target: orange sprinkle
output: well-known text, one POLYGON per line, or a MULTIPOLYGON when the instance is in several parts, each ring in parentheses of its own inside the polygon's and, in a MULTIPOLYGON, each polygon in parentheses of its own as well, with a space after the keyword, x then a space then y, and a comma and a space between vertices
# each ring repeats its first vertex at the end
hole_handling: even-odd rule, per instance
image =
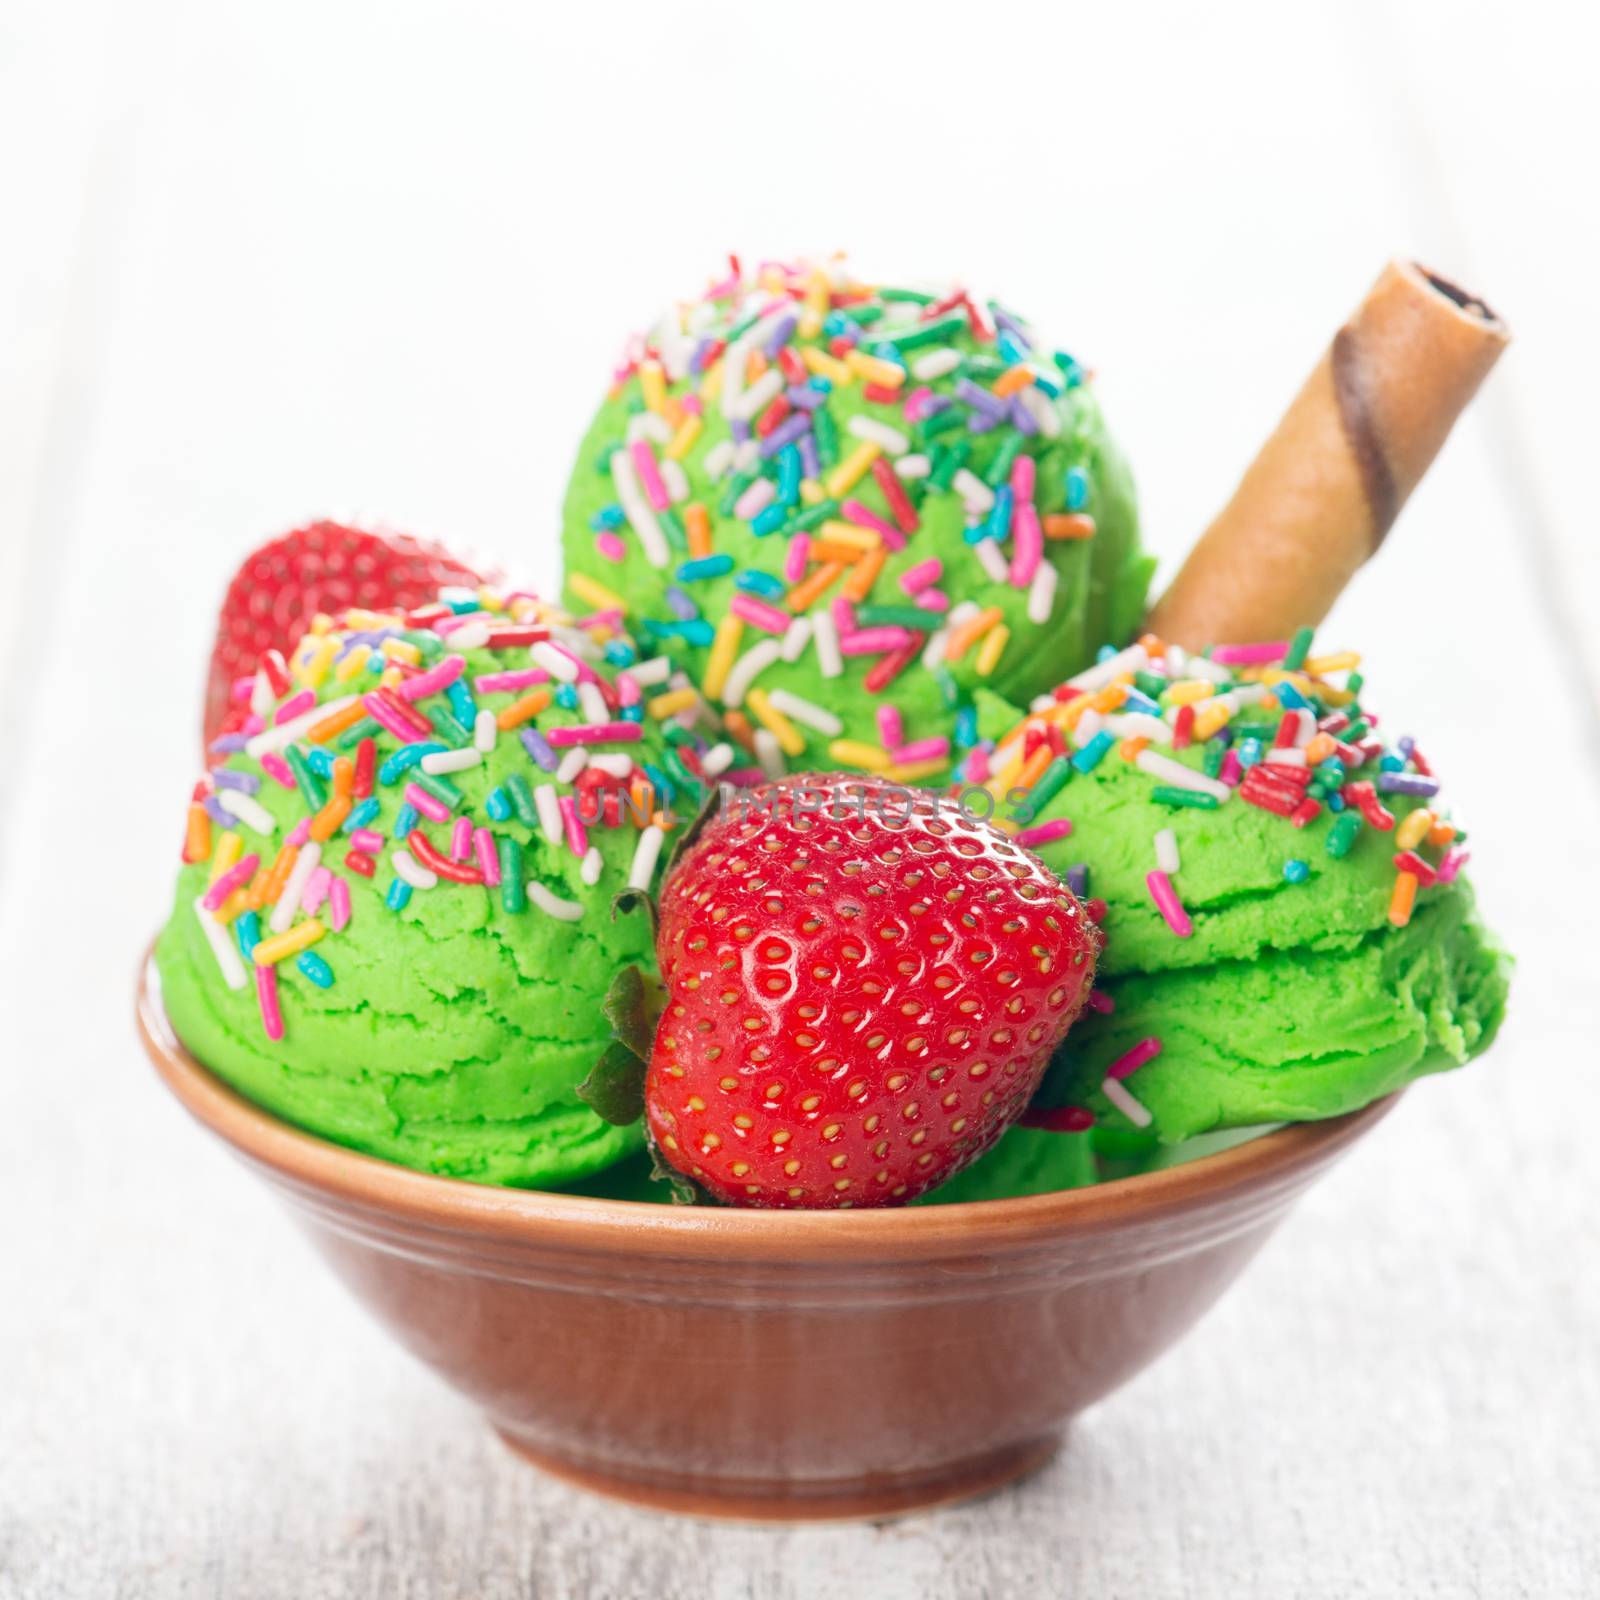
POLYGON ((1103 688, 1090 697, 1088 706, 1102 713, 1115 711, 1124 704, 1127 694, 1127 680, 1119 679, 1103 688))
POLYGON ((497 727, 502 731, 507 731, 531 719, 551 704, 551 693, 546 689, 538 686, 499 711, 496 717, 497 727))
POLYGON ((349 705, 317 722, 306 731, 305 738, 311 743, 325 743, 366 717, 368 713, 359 697, 349 705))
POLYGON ((861 555, 853 570, 842 585, 842 594, 851 601, 861 603, 867 600, 886 560, 887 550, 882 545, 861 555))
MULTIPOLYGON (((309 830, 310 839, 319 843, 328 841, 340 828, 353 807, 353 801, 348 793, 335 792, 313 818, 309 830)), ((335 783, 338 778, 335 770, 335 783)))
POLYGON ((1147 632, 1137 641, 1140 647, 1144 649, 1147 655, 1154 660, 1164 658, 1166 651, 1166 642, 1156 635, 1147 632))
POLYGON ((211 852, 211 838, 210 817, 201 803, 193 801, 187 809, 185 840, 181 856, 185 863, 194 863, 206 860, 211 852))
POLYGON ((1426 836, 1426 841, 1430 846, 1441 847, 1448 845, 1455 839, 1457 831, 1452 823, 1440 821, 1434 824, 1426 836))
POLYGON ((683 510, 683 517, 691 559, 702 559, 712 554, 711 530, 708 510, 703 503, 696 501, 686 504, 683 510))
POLYGON ((1031 789, 1054 759, 1054 753, 1048 744, 1041 744, 1025 761, 1016 779, 1016 787, 1031 789))
POLYGON ((635 776, 630 786, 631 804, 624 809, 639 831, 649 824, 655 811, 653 785, 649 779, 641 776, 635 776))
POLYGON ((1410 921, 1416 897, 1419 881, 1415 874, 1403 870, 1397 873, 1388 911, 1388 922, 1397 927, 1405 927, 1410 921))
POLYGON ((998 606, 990 606, 964 624, 952 631, 945 648, 946 661, 956 662, 986 633, 1001 622, 1003 614, 998 606))
POLYGON ((838 561, 826 561, 790 590, 786 598, 786 604, 791 612, 799 613, 806 610, 831 587, 845 571, 845 563, 838 561))
POLYGON ((758 349, 752 348, 749 352, 746 370, 746 384, 752 384, 766 372, 768 364, 764 354, 758 349))
POLYGON ((1030 385, 1035 377, 1031 367, 1026 364, 1021 364, 1008 369, 996 380, 992 387, 992 393, 998 398, 1010 397, 1030 385))
POLYGON ((723 724, 730 737, 748 753, 755 754, 754 730, 749 718, 739 709, 728 709, 723 712, 723 724))
POLYGON ((252 909, 258 909, 269 903, 275 903, 281 894, 299 853, 298 847, 285 844, 280 850, 264 880, 259 878, 251 887, 252 909), (260 889, 259 898, 256 898, 258 882, 260 889))
POLYGON ((1149 745, 1150 741, 1147 737, 1135 736, 1123 740, 1119 747, 1119 753, 1122 759, 1129 762, 1135 761, 1140 753, 1149 745))
POLYGON ((1042 520, 1043 531, 1046 538, 1056 540, 1077 540, 1091 538, 1096 530, 1093 516, 1082 513, 1047 514, 1042 520))
POLYGON ((854 566, 867 552, 861 548, 824 539, 819 539, 810 547, 810 558, 820 562, 836 562, 848 566, 854 566))
POLYGON ((353 784, 354 764, 350 757, 336 757, 333 763, 331 780, 333 795, 350 797, 353 784))

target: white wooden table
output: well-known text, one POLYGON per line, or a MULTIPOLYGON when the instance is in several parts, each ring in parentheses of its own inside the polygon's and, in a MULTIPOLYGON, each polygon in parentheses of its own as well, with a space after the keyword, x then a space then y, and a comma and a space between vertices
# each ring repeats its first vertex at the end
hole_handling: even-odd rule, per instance
POLYGON ((920 6, 893 23, 860 5, 570 8, 244 6, 187 0, 11 0, 0 33, 0 760, 0 1597, 46 1597, 1053 1595, 1225 1597, 1576 1596, 1600 1593, 1600 1228, 1595 1177, 1600 679, 1596 518, 1591 66, 1567 9, 1322 3, 1065 18, 1065 8, 920 6), (1171 555, 1203 521, 1385 254, 1407 250, 1455 272, 1505 310, 1519 342, 1325 637, 1365 647, 1384 708, 1415 724, 1471 810, 1481 899, 1521 958, 1512 1021, 1489 1060, 1423 1087, 1306 1203, 1223 1306, 1165 1363, 1087 1416, 1049 1470, 979 1505, 880 1527, 771 1531, 669 1522, 582 1497, 514 1462, 347 1302, 270 1201, 160 1094, 134 1043, 129 1006, 136 955, 165 911, 215 594, 248 543, 313 511, 361 506, 553 576, 556 508, 569 453, 622 333, 672 293, 694 289, 728 245, 769 252, 850 244, 870 268, 960 272, 997 285, 1101 369, 1105 401, 1140 469, 1150 540, 1171 555), (921 116, 939 114, 938 155, 920 153, 921 116))

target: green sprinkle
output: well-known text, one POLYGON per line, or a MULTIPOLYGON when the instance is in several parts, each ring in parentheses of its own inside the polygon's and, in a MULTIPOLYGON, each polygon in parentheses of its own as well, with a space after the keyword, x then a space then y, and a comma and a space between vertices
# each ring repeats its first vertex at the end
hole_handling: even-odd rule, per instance
POLYGON ((656 512, 658 521, 664 530, 669 544, 675 550, 682 552, 688 549, 686 534, 677 512, 671 506, 656 512))
POLYGON ((1309 627, 1301 627, 1295 632, 1282 664, 1286 670, 1297 671, 1302 668, 1309 652, 1313 637, 1313 629, 1309 627))
POLYGON ((961 332, 967 325, 964 313, 956 311, 905 328, 881 330, 876 336, 878 342, 891 344, 902 351, 945 341, 947 337, 961 332))
POLYGON ((998 487, 1008 480, 1013 464, 1023 448, 1024 439, 1020 432, 1012 430, 1003 438, 985 475, 985 480, 991 488, 998 487))
POLYGON ((622 446, 618 443, 613 443, 603 448, 596 458, 594 464, 596 472, 600 475, 609 476, 613 457, 622 446))
POLYGON ((998 377, 1007 370, 1007 364, 1000 358, 983 354, 975 353, 965 357, 960 370, 963 374, 976 380, 998 377))
POLYGON ((1168 680, 1142 671, 1135 674, 1135 687, 1149 698, 1160 701, 1168 687, 1168 680))
POLYGON ((935 296, 922 291, 908 288, 881 287, 877 290, 879 299, 887 303, 908 303, 918 305, 927 305, 933 303, 935 296))
POLYGON ((348 728, 339 736, 336 742, 340 749, 352 749, 365 737, 374 736, 383 731, 382 727, 375 719, 367 717, 348 728))
POLYGON ((870 326, 880 320, 885 312, 885 307, 878 305, 868 305, 851 308, 850 319, 859 326, 870 326))
POLYGON ((1353 695, 1358 695, 1364 684, 1364 675, 1358 671, 1353 671, 1347 676, 1345 688, 1353 695))
POLYGON ((309 809, 316 811, 321 809, 326 802, 325 791, 320 781, 310 768, 304 755, 297 744, 290 744, 286 749, 285 754, 299 789, 309 809))
POLYGON ((1364 739, 1370 730, 1370 726, 1363 717, 1354 722, 1341 736, 1345 742, 1353 745, 1364 739))
POLYGON ((940 691, 942 703, 947 710, 956 710, 960 703, 960 689, 954 677, 946 666, 941 663, 934 670, 934 677, 940 691))
POLYGON ((819 407, 812 413, 814 434, 819 462, 824 467, 834 465, 838 456, 838 441, 836 424, 827 404, 819 407))
POLYGON ((1026 803, 1027 821, 1034 821, 1074 775, 1074 770, 1069 759, 1062 755, 1054 758, 1031 788, 1026 803))
POLYGON ((540 826, 540 820, 532 792, 526 779, 521 773, 513 772, 506 778, 504 786, 516 817, 523 825, 531 830, 540 826))
POLYGON ((430 710, 428 714, 434 725, 435 735, 443 742, 458 750, 465 747, 472 741, 472 733, 449 711, 441 707, 430 710))
POLYGON ((410 778, 420 788, 453 811, 463 802, 462 792, 454 783, 439 775, 425 772, 419 766, 411 771, 410 778))
POLYGON ((936 437, 942 433, 965 427, 964 413, 959 406, 951 406, 939 411, 928 417, 924 418, 920 425, 922 434, 926 438, 936 437))
POLYGON ((516 840, 507 836, 501 836, 498 841, 498 854, 501 879, 501 898, 504 911, 514 914, 524 912, 527 904, 523 865, 523 849, 516 840))
POLYGON ((1363 819, 1358 811, 1350 809, 1338 815, 1326 839, 1326 852, 1331 857, 1342 858, 1348 854, 1363 825, 1363 819))
POLYGON ((863 604, 857 607, 855 613, 858 625, 863 627, 882 626, 892 626, 903 627, 926 633, 933 627, 935 619, 934 614, 914 606, 882 605, 863 604))
POLYGON ((1203 755, 1203 770, 1206 775, 1214 778, 1219 775, 1226 756, 1228 744, 1220 738, 1214 737, 1206 742, 1203 755))
POLYGON ((741 473, 732 476, 718 504, 718 515, 729 518, 733 513, 735 504, 742 495, 756 480, 755 475, 741 473))
POLYGON ((945 451, 930 471, 929 480, 930 485, 942 491, 949 490, 956 474, 965 464, 970 452, 970 441, 962 439, 945 451))
POLYGON ((1219 808, 1220 803, 1217 797, 1211 794, 1178 786, 1156 785, 1150 791, 1151 798, 1158 803, 1177 808, 1205 809, 1212 810, 1219 808))
POLYGON ((789 537, 796 533, 808 531, 835 516, 840 510, 839 500, 829 498, 802 512, 785 524, 779 531, 781 537, 789 537))

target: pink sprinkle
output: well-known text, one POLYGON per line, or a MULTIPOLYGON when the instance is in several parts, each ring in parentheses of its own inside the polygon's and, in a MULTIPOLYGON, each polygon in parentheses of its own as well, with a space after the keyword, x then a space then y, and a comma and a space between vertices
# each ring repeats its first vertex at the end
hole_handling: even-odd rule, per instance
POLYGON ((680 402, 682 409, 686 414, 698 416, 703 415, 704 405, 702 398, 694 393, 683 397, 680 402))
POLYGON ((734 514, 743 521, 751 521, 776 498, 776 487, 770 479, 760 478, 746 488, 734 503, 734 514))
POLYGON ((496 888, 501 882, 501 878, 495 841, 490 829, 479 827, 473 835, 474 849, 479 866, 483 873, 485 885, 496 888))
POLYGON ((274 725, 281 725, 313 709, 316 704, 315 694, 307 688, 283 703, 274 714, 274 725))
POLYGON ((545 731, 544 737, 552 748, 570 747, 582 744, 617 742, 636 742, 642 738, 642 725, 631 722, 613 722, 602 724, 578 725, 562 728, 553 728, 545 731))
POLYGON ((901 574, 899 581, 902 590, 908 595, 915 595, 939 581, 943 574, 942 561, 937 557, 930 557, 916 564, 901 574))
POLYGON ((265 730, 266 724, 264 719, 259 715, 252 713, 247 719, 239 731, 247 738, 251 738, 265 730))
POLYGON ((621 537, 616 532, 606 531, 597 535, 595 539, 595 547, 598 554, 612 563, 621 564, 626 561, 626 547, 621 537))
POLYGON ((333 932, 341 932, 351 919, 351 902, 349 885, 346 879, 334 874, 330 887, 329 901, 330 907, 330 924, 333 932))
POLYGON ((353 831, 349 837, 352 849, 364 854, 377 854, 385 845, 385 835, 365 827, 353 831))
POLYGON ((1193 932, 1192 924, 1175 891, 1167 874, 1159 870, 1153 870, 1146 875, 1147 887, 1163 917, 1173 932, 1180 938, 1190 937, 1193 932))
POLYGON ((787 551, 782 575, 788 583, 798 583, 803 579, 809 557, 811 539, 809 534, 802 532, 791 537, 787 551))
POLYGON ((891 752, 896 763, 907 764, 942 759, 949 754, 949 741, 947 737, 932 737, 891 748, 891 752))
POLYGON ((403 792, 403 799, 428 819, 443 823, 450 818, 449 808, 427 791, 414 782, 408 782, 403 792))
POLYGON ((1105 1016, 1115 1012, 1115 1002, 1110 992, 1094 989, 1089 994, 1086 1001, 1087 1008, 1105 1016))
POLYGON ((402 681, 397 687, 396 692, 404 700, 413 701, 441 692, 462 675, 466 665, 465 657, 458 654, 446 657, 432 668, 402 681))
POLYGON ((849 656, 886 653, 907 646, 916 636, 910 630, 896 626, 879 626, 859 629, 839 635, 839 647, 842 654, 849 656))
POLYGON ((491 620, 490 616, 479 609, 469 612, 449 612, 432 623, 432 630, 441 637, 445 637, 470 623, 491 620))
POLYGON ((1244 770, 1236 752, 1230 749, 1226 753, 1219 774, 1219 780, 1231 787, 1237 787, 1242 781, 1244 770))
POLYGON ((617 677, 616 684, 620 706, 627 707, 638 704, 642 698, 643 691, 635 678, 630 674, 624 671, 617 677))
POLYGON ((1032 503, 1035 490, 1036 465, 1034 459, 1026 454, 1021 454, 1014 460, 1009 481, 1017 504, 1032 503))
POLYGON ((278 999, 276 969, 274 965, 262 965, 254 968, 258 1002, 265 1033, 269 1040, 281 1040, 284 1033, 284 1026, 278 999))
POLYGON ((878 706, 876 715, 881 743, 888 749, 892 751, 903 742, 904 734, 902 716, 897 707, 891 704, 883 703, 878 706))
POLYGON ((921 420, 927 413, 928 404, 935 398, 935 392, 927 386, 920 386, 908 392, 903 405, 903 414, 907 421, 914 422, 921 420))
POLYGON ((597 676, 588 663, 570 649, 551 639, 546 646, 571 662, 576 669, 578 682, 598 682, 597 676))
POLYGON ((282 787, 289 790, 296 789, 296 782, 292 771, 282 757, 275 752, 268 752, 261 757, 260 762, 262 769, 282 787))
POLYGON ((935 613, 944 613, 950 609, 951 602, 949 596, 939 589, 926 588, 916 596, 914 602, 917 607, 935 613))
POLYGON ((1163 1047, 1160 1038, 1148 1037, 1120 1056, 1106 1068, 1105 1077, 1116 1080, 1124 1079, 1161 1053, 1163 1047))
POLYGON ((969 756, 966 769, 966 778, 968 782, 976 784, 986 783, 991 775, 991 770, 988 752, 974 747, 969 756))
POLYGON ((657 466, 654 454, 648 439, 640 438, 634 440, 629 447, 630 455, 643 488, 652 508, 658 511, 668 509, 670 498, 657 466))
POLYGON ((403 743, 410 743, 416 740, 419 730, 376 694, 367 694, 362 697, 363 708, 388 731, 403 743))
POLYGON ((1254 665, 1269 664, 1282 659, 1287 654, 1289 646, 1288 641, 1277 641, 1272 643, 1218 646, 1211 651, 1210 660, 1219 665, 1254 665))
POLYGON ((332 873, 327 867, 319 865, 309 876, 302 892, 301 909, 307 915, 314 915, 328 895, 332 880, 332 873))
POLYGON ((235 890, 244 886, 253 876, 260 866, 259 854, 252 853, 245 856, 233 867, 219 877, 208 889, 202 900, 204 910, 215 912, 235 890))
POLYGON ((586 631, 596 627, 621 629, 624 619, 624 615, 621 609, 613 607, 608 609, 587 614, 576 620, 578 626, 586 631))
POLYGON ((530 668, 479 675, 474 681, 475 690, 480 694, 517 691, 549 681, 549 674, 544 668, 530 668))
POLYGON ((841 634, 853 632, 856 626, 853 603, 843 596, 835 596, 831 602, 830 611, 837 631, 841 634))
POLYGON ((229 691, 231 701, 237 704, 247 704, 252 697, 255 679, 253 674, 234 679, 229 691))
POLYGON ((740 788, 750 788, 757 787, 770 781, 767 775, 760 767, 746 767, 735 769, 730 769, 721 774, 718 781, 740 788))
POLYGON ((844 520, 854 525, 878 532, 886 546, 893 552, 905 548, 906 538, 899 528, 877 515, 857 499, 843 501, 841 512, 844 520))
MULTIPOLYGON (((1043 554, 1043 537, 1039 516, 1032 500, 1017 503, 1013 511, 1012 526, 1014 549, 1010 572, 1011 585, 1018 588, 1029 587, 1039 567, 1043 554)), ((1031 458, 1019 457, 1018 465, 1031 458)))
POLYGON ((747 594, 737 592, 729 603, 730 611, 765 631, 781 636, 786 633, 792 618, 771 605, 747 594))
POLYGON ((307 843, 310 837, 310 818, 302 818, 287 836, 286 843, 297 849, 307 843))
POLYGON ((456 819, 452 832, 450 848, 450 856, 453 861, 460 862, 467 860, 473 849, 473 826, 469 818, 463 816, 456 819))
POLYGON ((1013 836, 1013 841, 1026 848, 1033 848, 1067 836, 1072 832, 1072 822, 1066 818, 1055 818, 1020 831, 1013 836))
POLYGON ((1440 861, 1436 874, 1436 882, 1440 884, 1450 884, 1470 859, 1470 851, 1451 847, 1440 861))
POLYGON ((578 812, 575 799, 571 794, 559 797, 559 808, 564 821, 567 841, 570 849, 575 856, 581 857, 586 853, 588 846, 587 834, 578 812))

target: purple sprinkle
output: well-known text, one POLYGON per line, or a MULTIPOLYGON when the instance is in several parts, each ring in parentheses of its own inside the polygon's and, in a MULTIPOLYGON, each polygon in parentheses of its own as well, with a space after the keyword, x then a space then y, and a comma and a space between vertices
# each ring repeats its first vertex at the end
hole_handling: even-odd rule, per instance
POLYGON ((1396 793, 1430 798, 1439 792, 1440 784, 1436 779, 1395 772, 1380 772, 1376 780, 1378 790, 1387 793, 1396 793))
POLYGON ((235 753, 243 749, 248 742, 248 737, 242 733, 236 732, 218 736, 209 747, 210 751, 219 755, 225 755, 235 753))
POLYGON ((701 338, 696 344, 689 363, 689 369, 692 374, 699 375, 703 370, 706 356, 713 342, 707 338, 701 338))
POLYGON ((787 344, 797 328, 797 317, 791 313, 785 315, 773 329, 763 347, 763 353, 770 360, 776 359, 779 351, 787 344))
POLYGON ((923 416, 930 416, 948 408, 953 402, 951 397, 933 393, 921 402, 921 411, 923 416))
POLYGON ((520 737, 526 751, 535 764, 545 771, 553 772, 559 767, 561 758, 552 748, 542 734, 535 727, 525 726, 520 731, 520 737))
POLYGON ((231 828, 236 820, 231 813, 224 809, 214 796, 207 796, 202 803, 204 808, 211 820, 226 828, 231 828))
POLYGON ((790 415, 760 442, 759 452, 762 458, 771 458, 789 445, 795 443, 810 431, 811 419, 805 412, 790 415))
POLYGON ((1004 418, 1007 402, 998 398, 968 378, 962 376, 953 388, 955 397, 974 407, 977 411, 991 419, 990 426, 1004 418))
POLYGON ((744 443, 750 438, 751 432, 750 424, 741 417, 731 417, 729 421, 729 429, 731 435, 737 443, 744 443))
POLYGON ((1088 879, 1088 868, 1086 864, 1080 863, 1069 866, 1064 879, 1076 898, 1083 899, 1087 897, 1088 879))
POLYGON ((1001 424, 1005 419, 1000 415, 986 414, 975 410, 969 414, 967 424, 969 432, 977 434, 990 431, 1001 424))
POLYGON ((234 789, 253 795, 259 792, 261 785, 261 779, 253 774, 236 772, 219 768, 211 770, 210 775, 215 787, 234 789))
POLYGON ((825 403, 827 396, 821 391, 808 384, 790 386, 785 392, 786 397, 794 408, 813 412, 825 403))
POLYGON ((1031 341, 1027 327, 1015 316, 997 307, 991 307, 997 329, 1002 329, 1010 333, 1022 344, 1031 347, 1031 341))
POLYGON ((821 464, 814 435, 808 431, 798 442, 804 477, 815 481, 821 477, 821 464))
POLYGON ((684 621, 694 620, 700 618, 700 611, 695 602, 680 588, 674 586, 668 588, 665 594, 667 604, 677 618, 684 621))
POLYGON ((1012 398, 1010 409, 1010 419, 1014 427, 1025 436, 1032 436, 1038 433, 1038 425, 1033 416, 1022 402, 1020 395, 1012 398))
POLYGON ((1415 746, 1414 740, 1411 736, 1407 735, 1401 737, 1397 742, 1397 751, 1402 756, 1409 759, 1413 753, 1415 746))

